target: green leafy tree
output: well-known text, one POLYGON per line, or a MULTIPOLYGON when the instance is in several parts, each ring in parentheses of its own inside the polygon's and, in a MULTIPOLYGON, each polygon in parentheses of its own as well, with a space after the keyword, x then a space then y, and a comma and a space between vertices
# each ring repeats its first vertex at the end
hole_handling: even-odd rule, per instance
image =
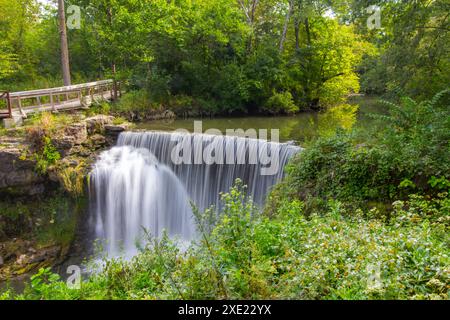
POLYGON ((355 1, 352 5, 353 20, 360 32, 373 42, 379 49, 379 56, 370 58, 364 61, 361 69, 362 73, 362 86, 364 91, 382 93, 400 86, 408 94, 415 97, 430 98, 434 93, 447 88, 450 78, 448 71, 450 67, 449 49, 450 37, 450 25, 449 18, 450 4, 444 0, 429 1, 425 0, 401 1, 389 1, 385 0, 371 1, 355 1), (366 22, 368 15, 365 9, 370 5, 378 5, 381 9, 381 29, 368 30, 366 22))

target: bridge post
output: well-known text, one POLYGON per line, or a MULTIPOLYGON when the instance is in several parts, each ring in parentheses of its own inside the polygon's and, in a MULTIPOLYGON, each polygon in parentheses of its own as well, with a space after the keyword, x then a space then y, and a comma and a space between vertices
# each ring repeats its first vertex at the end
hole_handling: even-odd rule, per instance
POLYGON ((116 101, 118 96, 117 93, 118 93, 117 90, 118 92, 117 86, 117 82, 114 78, 113 83, 113 95, 112 99, 115 101, 116 101))
POLYGON ((80 104, 83 108, 82 95, 82 91, 81 90, 77 92, 78 98, 80 102, 80 104))
POLYGON ((22 116, 22 117, 26 118, 27 116, 25 112, 23 111, 22 107, 21 98, 19 97, 18 96, 17 101, 19 110, 22 116))
POLYGON ((9 118, 12 118, 12 107, 11 103, 10 94, 9 92, 6 92, 6 100, 9 114, 9 118))
MULTIPOLYGON (((27 118, 27 113, 40 112, 47 110, 54 112, 65 109, 75 109, 81 107, 85 108, 95 101, 96 97, 117 99, 120 92, 119 82, 111 79, 81 84, 72 86, 24 91, 10 93, 9 98, 9 105, 10 111, 2 113, 3 117, 20 114, 22 118, 27 118), (49 97, 49 105, 45 101, 46 97, 49 97), (24 106, 22 101, 26 101, 24 106), (87 100, 90 96, 91 101, 87 100)), ((6 99, 6 90, 4 94, 0 94, 1 98, 6 99)))
POLYGON ((50 95, 50 102, 52 109, 53 112, 57 112, 57 110, 55 106, 53 94, 51 92, 50 95))

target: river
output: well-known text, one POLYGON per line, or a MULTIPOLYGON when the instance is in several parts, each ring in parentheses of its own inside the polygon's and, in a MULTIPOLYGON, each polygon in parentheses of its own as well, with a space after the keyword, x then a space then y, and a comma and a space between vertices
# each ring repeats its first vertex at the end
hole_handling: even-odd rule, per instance
POLYGON ((137 123, 136 128, 142 130, 171 131, 179 129, 185 129, 191 132, 194 132, 194 121, 202 121, 202 127, 203 131, 210 129, 219 129, 224 135, 227 129, 241 129, 245 130, 252 129, 266 129, 270 132, 271 129, 278 129, 280 142, 292 141, 301 146, 306 146, 320 136, 329 136, 335 133, 337 128, 342 128, 348 130, 355 127, 365 130, 370 127, 375 125, 375 121, 370 117, 370 114, 384 113, 384 108, 377 103, 377 98, 373 97, 355 97, 350 99, 349 103, 334 107, 322 112, 305 112, 290 116, 250 116, 228 117, 176 119, 164 120, 156 120, 137 123))

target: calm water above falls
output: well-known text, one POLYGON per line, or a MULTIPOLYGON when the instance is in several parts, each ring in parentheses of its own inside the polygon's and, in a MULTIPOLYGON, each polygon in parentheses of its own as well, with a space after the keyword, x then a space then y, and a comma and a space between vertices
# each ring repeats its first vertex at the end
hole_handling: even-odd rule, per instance
POLYGON ((321 136, 331 135, 335 133, 336 128, 341 127, 349 129, 355 126, 362 128, 374 125, 374 121, 367 115, 371 113, 381 113, 385 111, 382 106, 376 104, 376 98, 370 97, 356 97, 351 100, 351 106, 347 105, 338 106, 327 111, 318 113, 313 112, 309 113, 301 113, 294 116, 260 117, 260 116, 223 118, 221 117, 211 119, 207 118, 164 120, 150 121, 137 124, 137 129, 147 130, 168 131, 172 131, 178 129, 186 129, 192 133, 194 129, 194 120, 202 120, 203 131, 211 128, 220 130, 224 134, 227 129, 267 129, 270 134, 270 129, 279 129, 280 137, 280 142, 293 141, 302 146, 306 142, 321 136))

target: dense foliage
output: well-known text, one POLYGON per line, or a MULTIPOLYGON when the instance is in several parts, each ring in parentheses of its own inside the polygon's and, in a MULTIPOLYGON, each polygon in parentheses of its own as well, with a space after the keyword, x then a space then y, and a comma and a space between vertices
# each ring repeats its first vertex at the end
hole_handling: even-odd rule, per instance
POLYGON ((449 104, 450 92, 446 90, 438 94, 431 100, 417 102, 409 98, 400 98, 399 103, 382 102, 387 108, 387 114, 375 116, 381 124, 370 129, 365 128, 364 134, 340 132, 336 135, 321 138, 296 157, 287 168, 288 176, 284 182, 278 186, 271 196, 276 200, 285 196, 302 199, 314 207, 331 199, 343 201, 349 204, 353 202, 359 203, 378 202, 390 204, 395 199, 416 192, 434 195, 438 192, 448 190, 448 179, 450 179, 450 168, 448 160, 450 156, 450 117, 449 104))
MULTIPOLYGON (((430 98, 435 93, 447 88, 450 78, 448 70, 450 66, 449 51, 450 36, 449 31, 450 23, 449 19, 450 3, 445 0, 436 0, 432 1, 424 0, 401 1, 379 0, 361 0, 353 2, 353 12, 359 12, 371 5, 378 5, 381 9, 381 29, 374 29, 368 34, 379 50, 379 55, 365 60, 361 66, 362 77, 361 82, 362 90, 375 93, 383 93, 395 87, 401 87, 409 96, 424 98, 430 98)), ((355 14, 352 19, 360 28, 365 29, 366 19, 364 15, 355 14)))
POLYGON ((279 206, 275 217, 269 218, 259 213, 246 198, 243 189, 239 185, 223 196, 225 207, 220 215, 212 225, 210 212, 197 215, 201 238, 184 252, 172 241, 165 237, 160 240, 152 239, 146 248, 129 262, 118 259, 105 261, 101 270, 82 283, 80 289, 72 289, 55 274, 43 269, 31 279, 31 283, 23 294, 16 296, 13 291, 3 292, 2 298, 55 299, 252 299, 259 298, 348 299, 448 299, 449 267, 449 214, 450 204, 448 196, 442 195, 431 202, 417 195, 407 201, 394 203, 393 217, 387 222, 375 219, 365 219, 360 209, 347 218, 339 202, 333 203, 325 214, 304 218, 301 201, 285 201, 279 206))
MULTIPOLYGON (((260 0, 238 1, 232 0, 128 1, 70 0, 67 5, 78 5, 81 10, 80 28, 68 30, 72 76, 75 81, 90 80, 114 76, 129 79, 132 88, 145 90, 150 101, 170 107, 173 101, 189 97, 184 110, 178 111, 195 113, 284 112, 282 104, 267 110, 279 97, 292 95, 292 105, 288 108, 290 112, 307 108, 315 108, 336 104, 348 94, 359 91, 359 76, 363 92, 382 93, 400 85, 411 96, 430 97, 430 93, 444 89, 449 80, 448 75, 448 2, 441 0, 390 1, 382 0, 346 1, 300 0, 260 0), (367 22, 371 18, 369 6, 378 5, 381 11, 379 28, 369 29, 367 22)), ((60 84, 60 72, 56 7, 44 7, 36 1, 2 0, 0 19, 0 83, 8 90, 31 88, 60 84)))
MULTIPOLYGON (((247 6, 239 2, 227 0, 201 1, 128 1, 114 2, 76 0, 69 3, 80 6, 83 15, 80 29, 69 30, 69 38, 72 74, 75 79, 88 79, 111 76, 113 69, 118 71, 114 76, 131 79, 132 87, 148 91, 153 101, 167 104, 181 94, 192 97, 202 113, 220 113, 241 112, 262 107, 267 99, 279 92, 291 91, 298 105, 306 106, 324 95, 339 97, 350 89, 357 89, 355 68, 362 55, 361 43, 350 27, 338 25, 336 21, 322 17, 323 7, 309 10, 312 16, 306 35, 296 33, 296 46, 292 47, 293 37, 287 37, 284 52, 278 46, 279 40, 278 32, 287 14, 284 1, 251 1, 247 6), (344 79, 345 85, 334 88, 334 93, 325 93, 322 87, 344 79), (300 77, 305 79, 300 87, 295 83, 300 77), (305 70, 297 69, 304 64, 305 70)), ((59 60, 58 39, 55 8, 38 9, 38 4, 32 0, 25 2, 8 0, 2 8, 6 8, 3 19, 2 38, 9 40, 0 46, 9 48, 9 52, 2 53, 4 67, 2 77, 8 77, 5 82, 6 88, 15 89, 11 84, 24 82, 25 87, 48 85, 43 79, 57 79, 60 73, 59 64, 54 62, 59 60), (24 9, 27 14, 17 18, 24 9), (14 64, 14 56, 19 64, 14 64)))

